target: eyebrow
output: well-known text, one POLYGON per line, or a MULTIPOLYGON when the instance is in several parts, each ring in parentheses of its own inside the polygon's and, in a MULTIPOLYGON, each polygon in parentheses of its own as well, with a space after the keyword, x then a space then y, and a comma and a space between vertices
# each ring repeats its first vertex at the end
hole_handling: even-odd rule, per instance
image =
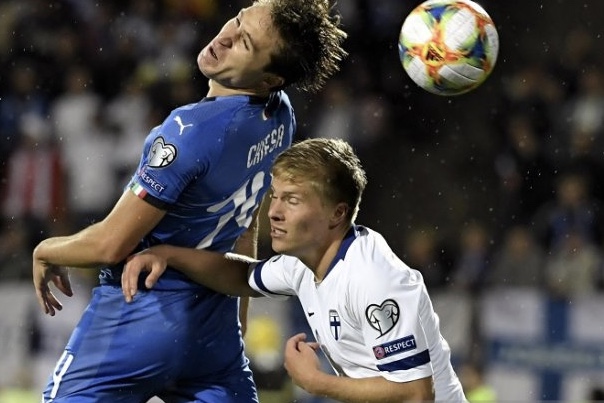
MULTIPOLYGON (((303 200, 306 195, 306 193, 298 190, 295 191, 282 191, 280 195, 276 197, 280 198, 279 199, 291 197, 295 197, 303 200)), ((273 188, 270 188, 270 193, 274 196, 275 196, 275 192, 273 188)))
MULTIPOLYGON (((256 47, 253 40, 252 39, 251 35, 246 30, 242 28, 242 32, 247 38, 253 50, 256 50, 256 47)), ((245 9, 241 9, 239 13, 240 24, 243 19, 243 16, 246 10, 245 9)))

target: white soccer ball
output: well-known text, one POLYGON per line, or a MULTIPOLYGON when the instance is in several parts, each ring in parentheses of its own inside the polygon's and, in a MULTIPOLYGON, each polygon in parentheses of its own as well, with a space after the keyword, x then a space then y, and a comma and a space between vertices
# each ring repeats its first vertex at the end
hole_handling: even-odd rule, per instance
POLYGON ((432 93, 440 95, 457 95, 465 93, 479 86, 489 75, 495 66, 499 49, 499 40, 497 30, 491 18, 481 6, 471 0, 428 0, 416 7, 406 18, 401 29, 398 42, 399 56, 402 64, 409 77, 420 87, 432 93))

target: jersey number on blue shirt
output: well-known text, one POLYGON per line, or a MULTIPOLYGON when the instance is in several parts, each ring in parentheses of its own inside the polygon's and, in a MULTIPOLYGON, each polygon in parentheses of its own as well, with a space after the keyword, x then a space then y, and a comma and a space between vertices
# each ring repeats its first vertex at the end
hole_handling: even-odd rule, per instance
POLYGON ((221 216, 215 229, 202 240, 197 246, 198 250, 206 248, 212 244, 214 238, 237 212, 236 222, 239 226, 246 228, 250 225, 252 218, 251 210, 256 206, 256 199, 262 187, 264 179, 264 172, 260 171, 253 177, 249 195, 248 192, 249 179, 236 192, 222 202, 214 205, 208 208, 209 212, 213 213, 221 210, 226 205, 232 201, 234 204, 234 208, 228 210, 228 212, 221 216))

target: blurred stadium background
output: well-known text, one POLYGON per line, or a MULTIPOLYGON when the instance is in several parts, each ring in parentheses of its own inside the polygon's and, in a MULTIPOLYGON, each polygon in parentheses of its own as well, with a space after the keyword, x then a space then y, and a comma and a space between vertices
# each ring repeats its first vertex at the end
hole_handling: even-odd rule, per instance
MULTIPOLYGON (((399 62, 396 44, 401 22, 420 1, 396 0, 340 0, 336 6, 350 35, 345 45, 350 53, 337 77, 317 96, 290 91, 299 119, 298 138, 325 136, 344 137, 355 146, 366 167, 370 181, 358 222, 381 231, 401 258, 424 274, 457 368, 470 395, 476 383, 496 393, 498 401, 546 401, 584 402, 604 400, 604 321, 602 209, 604 194, 604 2, 597 0, 527 0, 522 2, 480 1, 496 23, 501 41, 499 60, 490 78, 480 88, 459 97, 443 98, 421 91, 407 78, 399 62)), ((207 90, 206 81, 196 69, 195 55, 248 0, 106 0, 3 0, 0 4, 0 352, 0 403, 38 401, 38 394, 88 298, 96 274, 72 271, 79 291, 56 318, 45 318, 38 311, 30 281, 32 248, 42 237, 73 232, 105 216, 137 163, 143 138, 173 107, 200 99, 207 90)), ((295 303, 254 301, 248 346, 265 402, 321 402, 292 387, 284 376, 279 355, 283 338, 306 327, 295 303)), ((261 256, 272 253, 265 233, 261 239, 261 256)))

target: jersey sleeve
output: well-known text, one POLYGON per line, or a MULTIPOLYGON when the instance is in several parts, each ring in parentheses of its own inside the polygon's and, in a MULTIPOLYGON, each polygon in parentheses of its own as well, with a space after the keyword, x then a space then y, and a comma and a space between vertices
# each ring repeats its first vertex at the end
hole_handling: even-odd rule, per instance
POLYGON ((281 255, 277 255, 267 260, 252 264, 250 270, 248 280, 250 287, 265 296, 280 299, 286 299, 296 294, 292 284, 292 276, 291 276, 293 260, 281 255))
POLYGON ((395 260, 389 268, 390 262, 382 262, 377 274, 361 284, 357 284, 356 293, 351 299, 361 325, 366 351, 370 354, 375 365, 385 379, 397 382, 407 382, 431 376, 433 372, 430 358, 428 342, 420 313, 424 311, 424 300, 427 296, 421 275, 416 271, 401 267, 395 260))
POLYGON ((204 135, 204 127, 198 127, 201 123, 195 123, 195 114, 175 111, 159 126, 153 129, 147 137, 139 165, 128 186, 138 196, 158 207, 166 209, 168 205, 174 203, 178 197, 192 180, 204 176, 209 169, 213 160, 219 153, 219 133, 212 135, 204 135))

